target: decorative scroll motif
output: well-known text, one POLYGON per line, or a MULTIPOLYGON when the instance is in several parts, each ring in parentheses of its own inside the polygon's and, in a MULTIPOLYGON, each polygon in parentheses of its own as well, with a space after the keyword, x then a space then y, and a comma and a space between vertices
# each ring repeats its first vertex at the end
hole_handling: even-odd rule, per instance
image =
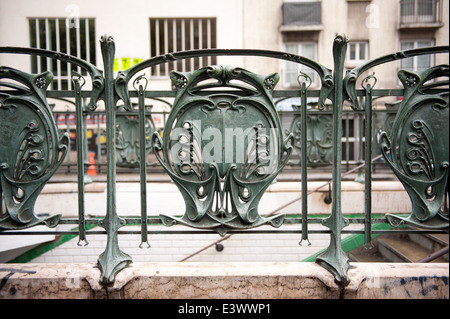
MULTIPOLYGON (((412 203, 412 213, 406 218, 393 215, 386 215, 388 222, 395 226, 405 222, 424 228, 448 228, 448 217, 441 209, 445 196, 448 196, 449 144, 449 95, 448 91, 443 93, 433 94, 429 89, 437 83, 427 84, 428 81, 441 77, 449 77, 449 66, 445 65, 431 68, 419 74, 401 70, 398 75, 405 88, 404 98, 393 124, 390 135, 383 131, 380 137, 380 146, 384 157, 407 191, 412 203)), ((445 84, 448 89, 448 80, 445 84)))
MULTIPOLYGON (((321 114, 319 109, 307 114, 307 156, 306 161, 307 165, 313 167, 331 165, 333 152, 332 135, 332 114, 321 114)), ((299 163, 291 163, 297 165, 301 163, 301 151, 302 147, 301 134, 301 114, 294 116, 291 125, 290 130, 286 130, 286 134, 292 133, 294 137, 294 143, 293 145, 294 149, 298 154, 300 158, 299 163)), ((299 106, 293 104, 292 106, 295 112, 299 110, 299 106)))
MULTIPOLYGON (((116 148, 117 166, 134 168, 139 166, 140 157, 139 152, 140 145, 139 138, 139 118, 134 115, 124 115, 117 111, 116 126, 116 148)), ((151 135, 155 130, 155 125, 151 116, 146 116, 145 127, 145 132, 146 140, 145 147, 147 158, 152 149, 151 146, 151 135)))
POLYGON ((0 188, 6 208, 6 214, 0 217, 0 229, 22 229, 41 224, 54 228, 59 222, 61 215, 53 216, 42 220, 34 215, 34 203, 42 189, 61 164, 65 157, 69 140, 67 135, 59 135, 51 110, 46 100, 46 91, 53 77, 49 71, 38 75, 25 73, 11 68, 0 67, 0 79, 8 79, 0 85, 10 88, 0 93, 0 188))
POLYGON ((243 69, 219 66, 212 66, 190 73, 171 72, 171 78, 177 90, 177 96, 171 113, 166 124, 162 139, 156 131, 152 137, 154 151, 159 161, 178 187, 185 201, 186 209, 184 216, 180 218, 162 215, 162 222, 168 226, 178 223, 201 229, 213 229, 223 236, 231 229, 246 229, 266 224, 278 227, 282 224, 284 216, 279 215, 268 218, 261 217, 258 212, 258 203, 264 192, 286 163, 292 151, 292 134, 283 141, 280 121, 272 101, 272 91, 279 78, 278 74, 263 76, 257 75, 243 69))

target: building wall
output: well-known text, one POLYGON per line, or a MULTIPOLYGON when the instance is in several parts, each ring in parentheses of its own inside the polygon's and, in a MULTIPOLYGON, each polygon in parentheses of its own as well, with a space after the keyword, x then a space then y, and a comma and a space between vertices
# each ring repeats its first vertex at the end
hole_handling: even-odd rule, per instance
MULTIPOLYGON (((217 42, 219 48, 235 48, 264 49, 280 51, 284 50, 282 29, 282 0, 230 0, 226 1, 212 0, 192 0, 188 5, 182 0, 154 1, 137 0, 130 2, 100 0, 95 2, 80 0, 76 1, 70 0, 55 1, 51 0, 39 0, 35 1, 19 0, 14 1, 0 0, 0 46, 29 46, 28 17, 71 17, 76 16, 96 18, 96 38, 99 39, 104 33, 113 36, 116 42, 116 57, 150 58, 149 17, 217 17, 217 42)), ((329 68, 333 68, 332 49, 333 38, 338 34, 346 34, 350 40, 368 40, 370 49, 369 54, 370 59, 400 50, 399 39, 425 37, 434 39, 436 45, 448 45, 448 13, 449 0, 443 0, 443 27, 436 28, 399 30, 400 1, 368 0, 322 0, 322 29, 317 31, 298 31, 295 36, 299 39, 316 39, 318 45, 317 60, 329 68)), ((282 72, 284 62, 270 59, 243 57, 225 57, 218 60, 219 64, 241 65, 257 73, 264 73, 282 72)), ((396 80, 392 81, 392 65, 387 65, 376 70, 379 80, 378 85, 399 84, 396 80)), ((29 66, 29 58, 1 55, 0 60, 2 64, 11 65, 29 66)), ((448 60, 448 56, 438 56, 436 63, 443 63, 448 60)), ((101 51, 97 49, 97 61, 101 61, 101 51)), ((356 66, 347 63, 347 69, 356 66)), ((102 69, 101 63, 96 64, 102 69)))
MULTIPOLYGON (((189 6, 182 0, 158 1, 135 0, 130 2, 101 0, 97 1, 71 0, 56 1, 50 0, 39 0, 31 2, 26 0, 10 1, 0 0, 0 46, 11 46, 30 47, 29 38, 28 17, 66 18, 70 19, 75 16, 84 17, 95 17, 97 42, 105 34, 112 36, 116 44, 116 58, 127 57, 145 59, 150 57, 149 17, 217 17, 217 48, 242 48, 242 17, 241 0, 234 0, 224 1, 214 0, 210 1, 198 0, 189 1, 189 6)), ((29 68, 30 60, 28 56, 20 57, 9 55, 1 55, 0 60, 1 64, 19 68, 29 68)), ((158 80, 151 83, 157 88, 171 88, 167 77, 160 84, 158 80)), ((97 67, 103 69, 100 46, 96 49, 97 67)), ((239 58, 227 59, 227 63, 241 65, 239 58)))

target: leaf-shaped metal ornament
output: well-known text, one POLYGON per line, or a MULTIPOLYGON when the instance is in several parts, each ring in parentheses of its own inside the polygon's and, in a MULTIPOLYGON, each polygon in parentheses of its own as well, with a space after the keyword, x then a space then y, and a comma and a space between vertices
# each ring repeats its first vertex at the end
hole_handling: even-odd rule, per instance
POLYGON ((399 77, 405 88, 404 98, 394 120, 390 135, 384 131, 380 137, 380 147, 385 159, 407 191, 412 203, 412 210, 410 215, 405 218, 390 214, 385 217, 391 224, 396 226, 402 223, 407 223, 426 228, 448 228, 448 218, 441 209, 445 197, 448 192, 449 150, 449 133, 448 129, 449 115, 449 108, 448 81, 446 91, 436 93, 429 89, 428 82, 439 77, 449 77, 448 65, 431 68, 419 74, 406 71, 399 71, 399 77))
POLYGON ((0 79, 8 79, 8 83, 19 83, 12 85, 8 84, 12 90, 3 91, 0 95, 0 165, 1 189, 6 208, 6 214, 0 218, 0 229, 22 229, 41 224, 53 227, 59 223, 60 215, 53 216, 45 219, 41 219, 35 216, 34 207, 37 197, 47 182, 53 175, 64 159, 67 151, 68 141, 68 135, 59 135, 51 110, 46 100, 46 91, 52 79, 52 74, 48 72, 36 75, 25 73, 11 68, 1 67, 0 72, 0 79))

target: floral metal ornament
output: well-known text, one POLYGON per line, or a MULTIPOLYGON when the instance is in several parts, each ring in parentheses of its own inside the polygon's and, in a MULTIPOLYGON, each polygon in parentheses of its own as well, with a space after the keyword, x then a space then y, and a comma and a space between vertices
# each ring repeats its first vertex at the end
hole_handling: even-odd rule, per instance
POLYGON ((60 136, 50 108, 46 99, 46 91, 53 78, 52 74, 48 72, 36 75, 5 67, 0 67, 0 79, 8 79, 0 85, 10 88, 0 93, 0 142, 0 189, 6 208, 6 214, 0 217, 0 229, 23 229, 37 225, 44 224, 50 227, 56 227, 62 215, 53 216, 43 219, 38 218, 34 212, 34 206, 38 196, 45 185, 62 163, 66 154, 69 140, 67 135, 60 136))
POLYGON ((444 65, 431 68, 419 74, 401 70, 397 75, 405 88, 404 97, 393 123, 390 134, 383 132, 380 136, 380 145, 384 158, 407 191, 412 203, 412 212, 407 218, 389 214, 385 216, 390 224, 396 226, 402 223, 407 223, 426 228, 448 228, 448 216, 441 209, 445 196, 448 196, 449 156, 449 105, 448 80, 445 84, 448 90, 435 93, 432 89, 440 84, 435 79, 449 76, 449 65, 444 65))
POLYGON ((177 94, 172 111, 167 121, 162 139, 156 131, 153 135, 153 147, 158 160, 178 187, 185 201, 186 209, 184 216, 180 218, 165 215, 161 216, 162 222, 168 226, 178 223, 201 229, 212 229, 223 235, 234 229, 246 229, 266 224, 278 227, 283 223, 284 216, 280 215, 264 218, 258 214, 258 204, 264 192, 284 166, 292 152, 292 134, 283 141, 280 121, 272 100, 272 91, 279 78, 277 73, 267 76, 257 75, 243 69, 220 66, 210 66, 191 73, 171 72, 171 78, 177 90, 177 94))
MULTIPOLYGON (((306 115, 307 127, 307 134, 306 155, 307 157, 306 162, 309 166, 313 167, 331 165, 332 163, 333 148, 332 137, 332 114, 323 114, 317 109, 313 109, 306 115)), ((302 162, 301 158, 303 145, 302 141, 301 122, 302 118, 301 114, 294 116, 293 121, 292 119, 290 130, 287 130, 287 133, 292 132, 294 136, 295 141, 293 145, 300 158, 297 163, 291 163, 298 165, 302 162)), ((299 106, 295 105, 291 105, 295 112, 299 110, 299 106)))
MULTIPOLYGON (((117 166, 134 168, 139 167, 140 158, 139 123, 139 117, 135 115, 128 115, 124 112, 117 112, 116 127, 116 148, 117 166)), ((150 136, 155 130, 155 125, 151 116, 151 114, 145 118, 145 133, 146 137, 145 142, 145 152, 147 156, 143 159, 146 161, 151 150, 151 143, 150 136)))

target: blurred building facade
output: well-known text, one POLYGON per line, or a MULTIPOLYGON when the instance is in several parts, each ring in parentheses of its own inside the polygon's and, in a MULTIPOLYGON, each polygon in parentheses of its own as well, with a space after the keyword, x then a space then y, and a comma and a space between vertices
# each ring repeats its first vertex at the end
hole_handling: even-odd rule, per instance
MULTIPOLYGON (((349 70, 371 59, 394 52, 423 46, 448 45, 448 20, 449 0, 263 0, 193 0, 188 2, 181 0, 169 0, 165 1, 143 0, 128 1, 40 0, 34 1, 20 0, 12 1, 0 0, 0 46, 31 46, 71 53, 95 64, 102 70, 98 41, 103 34, 111 35, 116 40, 116 70, 124 69, 142 60, 158 55, 176 51, 209 48, 236 48, 284 51, 301 55, 317 61, 328 67, 333 68, 331 45, 336 34, 346 34, 349 40, 348 51, 345 68, 349 70)), ((283 88, 295 88, 299 66, 280 60, 249 57, 215 57, 206 59, 186 60, 159 67, 151 71, 152 85, 167 88, 169 70, 188 71, 210 64, 225 64, 241 66, 258 73, 280 72, 282 80, 279 85, 283 88)), ((66 89, 71 87, 67 69, 38 58, 20 57, 15 56, 0 56, 0 62, 5 65, 25 67, 36 73, 45 68, 55 73, 54 88, 66 89)), ((434 60, 428 57, 410 59, 377 70, 378 86, 399 85, 398 80, 383 76, 384 72, 392 74, 392 68, 407 68, 413 70, 425 69, 432 64, 448 63, 448 55, 434 60)), ((311 71, 314 86, 320 85, 311 71)))

